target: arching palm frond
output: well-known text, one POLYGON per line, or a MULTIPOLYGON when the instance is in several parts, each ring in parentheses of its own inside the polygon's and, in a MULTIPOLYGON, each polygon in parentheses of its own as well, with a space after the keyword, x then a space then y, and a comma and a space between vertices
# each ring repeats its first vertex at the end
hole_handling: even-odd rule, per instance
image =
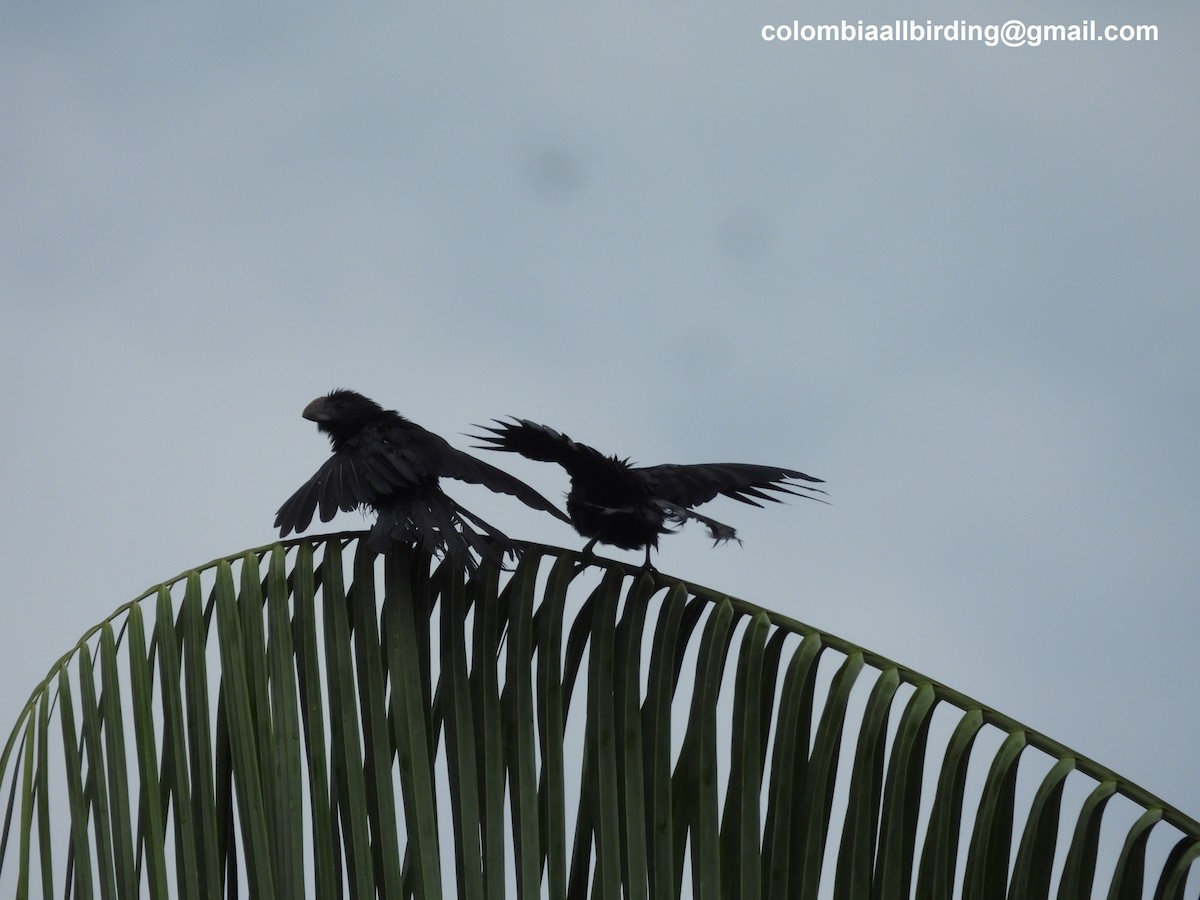
POLYGON ((1195 897, 1200 824, 1100 765, 966 696, 839 638, 733 598, 607 561, 580 568, 574 552, 528 544, 511 574, 483 565, 475 574, 416 552, 377 557, 351 533, 277 544, 211 563, 146 592, 83 637, 34 691, 0 756, 5 812, 0 838, 0 894, 23 897, 503 897, 1087 897, 1106 886, 1109 896, 1195 897))

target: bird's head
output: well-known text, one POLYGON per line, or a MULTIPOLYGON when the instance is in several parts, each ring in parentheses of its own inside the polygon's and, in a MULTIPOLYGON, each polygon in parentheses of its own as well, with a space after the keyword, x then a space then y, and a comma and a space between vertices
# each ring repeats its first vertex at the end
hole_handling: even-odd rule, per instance
POLYGON ((337 389, 324 396, 316 398, 305 407, 302 414, 304 418, 317 423, 319 430, 331 436, 335 443, 351 434, 368 421, 382 414, 384 410, 375 402, 356 392, 343 389, 337 389))

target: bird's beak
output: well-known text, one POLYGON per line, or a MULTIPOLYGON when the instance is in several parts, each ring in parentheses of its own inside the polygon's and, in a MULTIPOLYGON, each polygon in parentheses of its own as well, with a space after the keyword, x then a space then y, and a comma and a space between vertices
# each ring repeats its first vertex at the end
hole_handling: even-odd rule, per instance
POLYGON ((305 419, 316 422, 324 421, 328 418, 328 414, 325 397, 318 397, 307 405, 304 409, 302 415, 305 419))

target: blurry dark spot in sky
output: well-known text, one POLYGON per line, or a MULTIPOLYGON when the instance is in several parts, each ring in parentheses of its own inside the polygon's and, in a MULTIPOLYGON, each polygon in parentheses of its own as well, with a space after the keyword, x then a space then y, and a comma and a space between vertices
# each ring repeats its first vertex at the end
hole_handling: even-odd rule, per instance
POLYGON ((726 212, 718 222, 716 229, 716 242, 721 251, 732 258, 740 260, 751 260, 759 258, 768 251, 773 240, 773 228, 771 222, 760 212, 751 208, 735 208, 726 212))
POLYGON ((583 188, 587 178, 586 166, 578 153, 561 146, 549 146, 534 154, 525 167, 526 181, 540 198, 549 202, 564 202, 572 198, 583 188))

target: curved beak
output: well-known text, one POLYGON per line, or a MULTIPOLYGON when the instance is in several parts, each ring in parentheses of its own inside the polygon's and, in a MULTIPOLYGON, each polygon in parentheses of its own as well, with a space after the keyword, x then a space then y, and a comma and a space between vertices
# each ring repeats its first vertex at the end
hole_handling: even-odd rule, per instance
POLYGON ((304 409, 302 415, 305 419, 316 422, 320 422, 328 419, 327 398, 323 396, 315 399, 308 404, 304 409))

